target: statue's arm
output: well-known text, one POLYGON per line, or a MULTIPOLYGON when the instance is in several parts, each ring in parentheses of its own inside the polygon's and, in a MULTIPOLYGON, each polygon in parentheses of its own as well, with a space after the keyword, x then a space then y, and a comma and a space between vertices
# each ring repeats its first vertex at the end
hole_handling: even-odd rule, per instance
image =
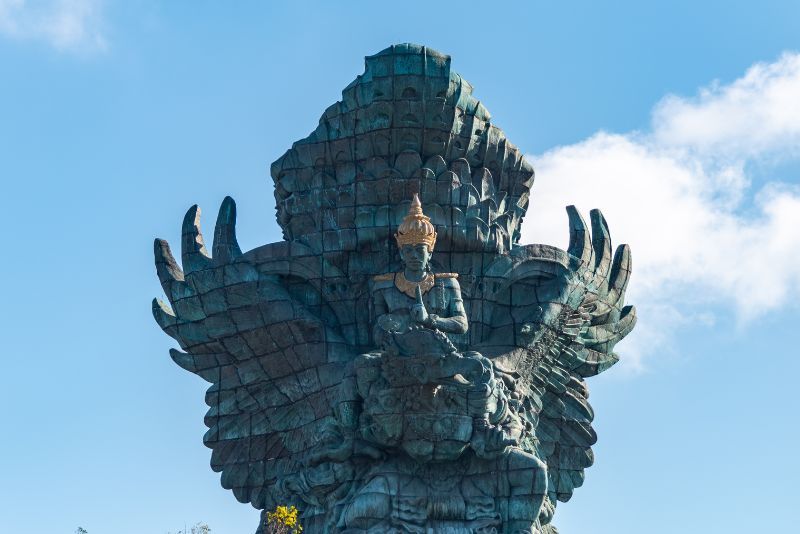
POLYGON ((384 317, 393 315, 390 310, 389 305, 386 299, 385 291, 382 290, 386 284, 379 281, 371 287, 370 312, 370 321, 372 325, 372 330, 373 342, 375 347, 385 348, 386 344, 389 340, 386 328, 394 322, 390 320, 386 323, 380 320, 384 317))
MULTIPOLYGON (((447 302, 446 312, 447 316, 431 316, 432 326, 446 333, 459 334, 463 334, 467 332, 468 328, 468 321, 464 307, 459 284, 455 278, 442 279, 447 302)), ((433 291, 439 290, 434 288, 433 291)))
POLYGON ((372 304, 371 315, 373 325, 380 317, 389 313, 388 306, 383 291, 380 291, 379 288, 373 286, 372 290, 371 306, 372 304))

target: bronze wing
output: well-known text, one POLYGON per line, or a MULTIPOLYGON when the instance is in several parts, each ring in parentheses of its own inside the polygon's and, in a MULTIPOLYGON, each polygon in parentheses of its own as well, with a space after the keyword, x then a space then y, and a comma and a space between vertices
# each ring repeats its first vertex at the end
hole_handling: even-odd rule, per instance
POLYGON ((567 207, 570 223, 570 244, 567 252, 543 245, 531 245, 520 248, 488 268, 482 284, 483 298, 492 303, 483 321, 491 325, 490 335, 475 348, 491 358, 500 371, 511 375, 518 412, 528 420, 529 434, 522 445, 548 464, 548 497, 541 521, 543 526, 551 520, 557 500, 565 503, 583 482, 585 468, 591 466, 594 459, 591 447, 598 439, 591 423, 595 415, 588 401, 589 394, 585 379, 608 369, 618 361, 613 346, 633 329, 636 321, 635 308, 624 305, 624 297, 631 270, 631 255, 628 245, 618 247, 612 259, 610 237, 606 221, 598 210, 591 211, 592 235, 574 206, 567 207))
POLYGON ((170 350, 172 358, 182 367, 211 383, 206 395, 207 404, 205 444, 212 449, 211 467, 220 474, 223 487, 232 490, 237 499, 263 509, 296 501, 289 490, 309 455, 331 427, 339 398, 338 394, 349 350, 339 334, 335 315, 325 303, 318 288, 321 267, 318 257, 300 245, 280 242, 242 254, 235 236, 235 203, 227 197, 220 208, 214 235, 213 254, 208 256, 199 227, 199 209, 192 206, 184 219, 182 235, 182 268, 176 263, 165 240, 155 241, 155 262, 159 278, 170 304, 154 299, 153 314, 163 330, 177 340, 183 350, 170 350))

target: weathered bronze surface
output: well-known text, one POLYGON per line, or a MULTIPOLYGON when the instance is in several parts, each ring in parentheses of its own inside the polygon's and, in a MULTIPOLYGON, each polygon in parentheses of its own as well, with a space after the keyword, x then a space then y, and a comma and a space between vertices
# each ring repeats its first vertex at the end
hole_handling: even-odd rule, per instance
POLYGON ((238 499, 266 511, 278 504, 296 504, 307 532, 372 533, 555 533, 552 521, 557 501, 568 501, 594 459, 590 448, 596 441, 585 378, 610 368, 618 359, 612 349, 635 325, 635 310, 623 303, 631 266, 628 246, 619 247, 613 257, 607 224, 598 210, 591 211, 591 235, 578 211, 569 206, 570 243, 567 251, 544 245, 519 245, 519 230, 534 177, 533 169, 496 126, 468 83, 450 69, 450 58, 422 46, 396 45, 366 59, 366 69, 325 112, 316 130, 273 164, 277 216, 286 240, 242 253, 235 237, 235 204, 227 197, 220 208, 210 256, 199 229, 199 208, 191 208, 184 219, 181 269, 162 240, 155 240, 156 269, 170 304, 153 301, 157 323, 184 349, 170 351, 176 363, 213 384, 208 389, 205 444, 212 449, 211 465, 238 499))

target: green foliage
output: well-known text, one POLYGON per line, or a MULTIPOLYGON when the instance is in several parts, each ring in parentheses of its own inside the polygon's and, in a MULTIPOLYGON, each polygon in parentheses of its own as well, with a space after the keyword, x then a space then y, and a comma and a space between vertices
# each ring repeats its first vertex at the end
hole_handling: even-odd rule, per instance
POLYGON ((300 534, 303 530, 298 518, 298 511, 295 506, 285 507, 287 506, 277 506, 274 511, 267 513, 266 522, 266 534, 300 534))

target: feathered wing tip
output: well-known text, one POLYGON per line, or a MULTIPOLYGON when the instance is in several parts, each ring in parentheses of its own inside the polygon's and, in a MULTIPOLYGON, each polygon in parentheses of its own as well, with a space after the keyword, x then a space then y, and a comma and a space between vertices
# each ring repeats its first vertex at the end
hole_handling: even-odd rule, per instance
POLYGON ((571 205, 566 208, 569 218, 570 238, 568 248, 568 253, 572 256, 579 259, 581 264, 588 265, 592 262, 593 256, 593 250, 591 244, 591 237, 584 220, 574 205, 571 205))
POLYGON ((581 339, 587 349, 597 354, 592 354, 592 364, 587 367, 595 374, 612 366, 619 359, 612 351, 615 344, 631 332, 636 322, 636 311, 634 306, 624 305, 625 292, 629 282, 632 270, 631 248, 626 243, 617 247, 612 257, 612 245, 608 223, 600 210, 594 209, 590 211, 591 229, 590 235, 583 219, 574 206, 568 206, 567 210, 570 223, 570 240, 568 252, 583 268, 586 275, 586 292, 581 308, 588 314, 589 324, 582 334, 581 339))
POLYGON ((200 208, 196 205, 191 206, 183 218, 181 241, 181 266, 177 263, 166 240, 154 239, 154 259, 157 274, 168 302, 157 299, 153 300, 152 309, 155 320, 166 333, 180 342, 184 348, 209 340, 189 333, 191 329, 183 325, 206 318, 206 313, 199 298, 201 294, 213 288, 207 284, 214 282, 204 281, 201 273, 236 261, 242 254, 235 235, 236 209, 235 203, 231 197, 226 197, 222 202, 216 222, 212 249, 213 257, 208 254, 200 226, 200 208))
POLYGON ((181 241, 181 265, 175 260, 166 241, 158 239, 154 244, 155 265, 166 299, 153 299, 152 312, 161 329, 177 340, 183 350, 171 349, 170 354, 177 365, 211 383, 205 398, 209 408, 204 421, 209 429, 203 441, 212 450, 211 469, 221 473, 222 487, 232 490, 237 499, 261 509, 291 496, 281 483, 288 477, 296 477, 302 460, 316 445, 316 438, 331 422, 346 364, 353 358, 335 327, 319 319, 292 295, 280 278, 285 275, 304 279, 311 291, 315 280, 322 279, 322 266, 313 261, 299 270, 296 265, 287 266, 284 243, 274 244, 276 252, 258 260, 243 255, 235 235, 236 209, 233 199, 226 197, 219 210, 209 255, 200 227, 200 209, 193 205, 184 217, 181 241), (262 268, 275 276, 260 274, 262 268), (324 366, 325 374, 316 372, 324 366))
POLYGON ((239 258, 242 254, 241 250, 236 237, 236 205, 234 201, 230 196, 226 196, 220 207, 215 225, 214 240, 212 248, 213 258, 216 264, 230 263, 239 258))
POLYGON ((510 361, 526 387, 526 403, 530 406, 522 412, 533 428, 532 451, 548 465, 548 506, 543 509, 538 526, 544 532, 556 532, 551 523, 557 501, 567 502, 584 480, 584 472, 594 461, 592 447, 598 438, 591 424, 595 415, 588 401, 589 391, 584 378, 606 371, 620 359, 613 349, 616 343, 632 330, 636 321, 635 308, 623 304, 632 266, 631 251, 628 244, 613 248, 608 224, 600 210, 591 210, 588 224, 574 206, 567 206, 570 235, 566 258, 561 264, 566 273, 564 277, 554 276, 549 283, 554 287, 544 289, 535 269, 525 262, 552 262, 554 256, 551 252, 535 256, 541 247, 531 245, 525 260, 514 264, 507 276, 520 285, 519 294, 528 295, 533 284, 537 287, 535 297, 517 299, 529 306, 516 308, 521 322, 539 326, 528 329, 515 339, 512 356, 503 361, 510 361), (538 308, 529 304, 534 300, 540 304, 538 308))

